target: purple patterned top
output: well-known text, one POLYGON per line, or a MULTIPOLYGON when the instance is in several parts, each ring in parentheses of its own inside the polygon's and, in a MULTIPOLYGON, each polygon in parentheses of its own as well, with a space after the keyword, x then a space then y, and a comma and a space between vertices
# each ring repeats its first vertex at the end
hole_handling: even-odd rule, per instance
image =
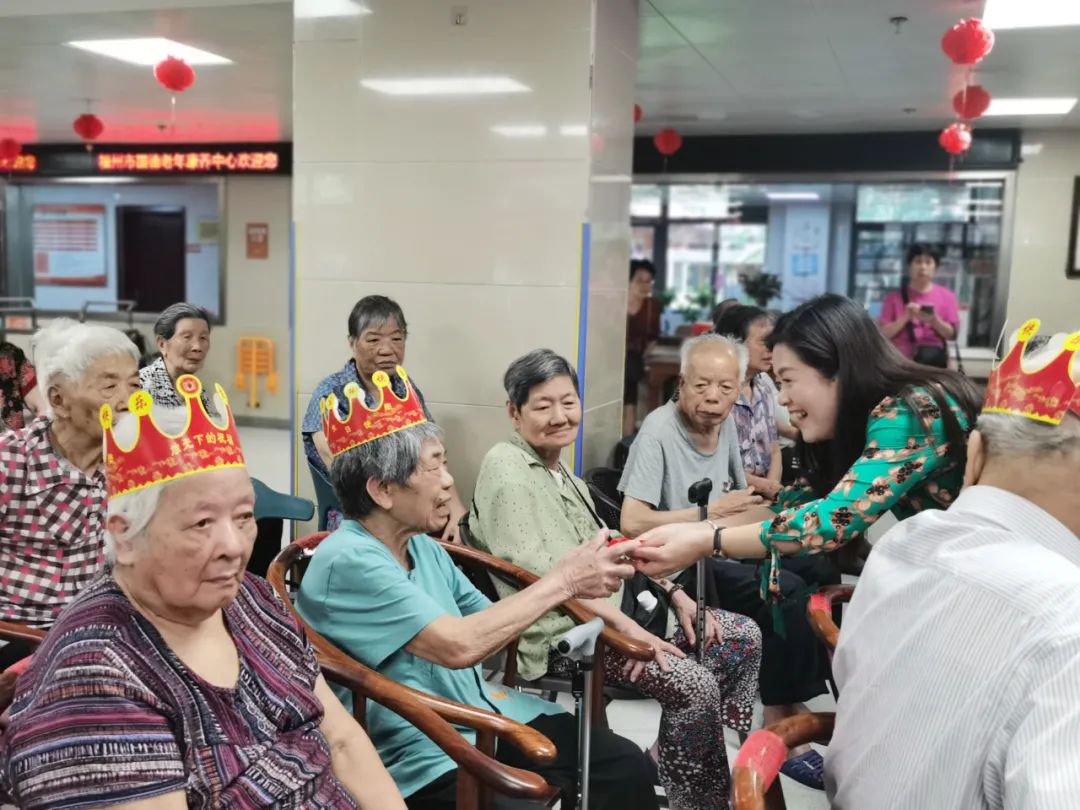
POLYGON ((772 460, 771 456, 773 444, 779 439, 775 416, 775 390, 765 374, 757 374, 751 382, 752 398, 748 401, 742 392, 732 411, 736 424, 743 466, 748 474, 764 477, 768 475, 772 460))
POLYGON ((86 808, 138 801, 184 789, 189 809, 244 810, 271 807, 293 810, 337 810, 357 806, 332 773, 329 747, 319 728, 324 711, 313 690, 320 669, 304 634, 264 581, 248 574, 235 600, 223 612, 240 658, 240 673, 235 688, 213 687, 180 662, 151 623, 136 611, 111 576, 103 577, 75 599, 53 627, 18 684, 9 727, 3 738, 3 771, 16 803, 23 810, 86 808))

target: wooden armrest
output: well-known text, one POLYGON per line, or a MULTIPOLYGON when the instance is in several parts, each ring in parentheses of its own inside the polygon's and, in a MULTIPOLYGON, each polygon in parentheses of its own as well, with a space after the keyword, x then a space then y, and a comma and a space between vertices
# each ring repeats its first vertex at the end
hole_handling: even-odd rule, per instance
POLYGON ((529 727, 498 715, 421 692, 399 684, 353 661, 339 650, 317 650, 320 665, 328 679, 380 704, 398 714, 425 734, 462 768, 496 792, 507 796, 540 800, 550 798, 551 788, 539 774, 504 765, 473 746, 449 723, 455 723, 480 731, 486 730, 498 737, 515 745, 534 761, 544 764, 554 760, 557 748, 545 736, 529 727))
POLYGON ((480 731, 486 731, 515 746, 534 762, 545 764, 554 761, 557 751, 553 743, 540 733, 529 727, 504 716, 407 687, 394 681, 355 661, 342 651, 308 628, 309 639, 317 651, 320 664, 334 681, 350 688, 356 688, 377 702, 398 711, 397 705, 411 700, 433 711, 445 721, 480 731), (391 705, 388 700, 394 701, 396 705, 391 705))
POLYGON ((741 746, 735 761, 732 777, 732 810, 763 810, 784 806, 776 781, 779 770, 791 749, 811 742, 828 743, 832 736, 835 718, 834 713, 797 714, 752 733, 741 746))
POLYGON ((807 603, 807 619, 815 633, 822 641, 830 652, 834 651, 839 640, 840 629, 833 620, 832 611, 833 604, 851 601, 854 589, 851 585, 833 585, 824 587, 818 592, 811 595, 807 603))
POLYGON ((0 621, 0 639, 8 641, 19 641, 26 642, 36 647, 45 636, 47 632, 43 629, 37 628, 24 625, 0 621))
MULTIPOLYGON (((519 590, 526 588, 540 579, 533 573, 502 559, 473 548, 438 541, 454 560, 468 566, 476 566, 501 579, 519 590)), ((629 637, 605 624, 602 636, 604 643, 613 650, 629 659, 645 661, 653 660, 655 653, 652 647, 629 637)), ((556 608, 579 624, 584 624, 597 615, 577 600, 569 599, 556 608)))

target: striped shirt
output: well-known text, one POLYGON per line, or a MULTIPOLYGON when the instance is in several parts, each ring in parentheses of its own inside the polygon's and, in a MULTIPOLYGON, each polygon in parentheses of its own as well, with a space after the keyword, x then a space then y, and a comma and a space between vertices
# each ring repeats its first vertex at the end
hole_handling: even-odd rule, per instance
POLYGON ((88 587, 59 618, 17 685, 10 723, 3 739, 3 775, 17 806, 24 810, 90 808, 143 800, 183 790, 189 807, 201 810, 251 810, 270 806, 284 810, 337 810, 357 807, 332 773, 329 747, 319 728, 324 711, 313 690, 320 668, 296 621, 281 606, 265 581, 248 575, 224 617, 240 657, 240 673, 235 688, 214 687, 201 679, 177 658, 151 623, 135 610, 110 575, 88 587))
POLYGON ((835 809, 854 810, 882 808, 1062 810, 1080 806, 1080 538, 1049 514, 1026 499, 996 488, 978 485, 964 491, 948 511, 927 511, 899 525, 878 543, 870 557, 844 622, 833 668, 840 691, 836 730, 826 758, 827 789, 835 809))

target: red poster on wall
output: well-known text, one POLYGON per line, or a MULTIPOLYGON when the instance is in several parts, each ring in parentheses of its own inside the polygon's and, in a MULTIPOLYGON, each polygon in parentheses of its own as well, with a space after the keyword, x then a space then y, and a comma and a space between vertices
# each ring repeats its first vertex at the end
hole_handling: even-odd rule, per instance
POLYGON ((33 223, 34 284, 43 285, 99 287, 107 285, 107 273, 105 249, 105 206, 94 204, 51 204, 34 206, 32 211, 33 223))
POLYGON ((269 231, 268 224, 264 223, 248 223, 246 226, 246 255, 248 259, 267 259, 269 254, 269 231))

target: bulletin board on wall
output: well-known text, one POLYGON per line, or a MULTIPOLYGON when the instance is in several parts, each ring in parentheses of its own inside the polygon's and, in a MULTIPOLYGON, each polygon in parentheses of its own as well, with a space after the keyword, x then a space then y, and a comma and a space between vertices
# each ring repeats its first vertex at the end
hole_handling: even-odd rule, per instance
POLYGON ((99 204, 39 204, 32 207, 32 243, 35 285, 82 287, 105 287, 108 281, 106 239, 106 206, 99 204))

